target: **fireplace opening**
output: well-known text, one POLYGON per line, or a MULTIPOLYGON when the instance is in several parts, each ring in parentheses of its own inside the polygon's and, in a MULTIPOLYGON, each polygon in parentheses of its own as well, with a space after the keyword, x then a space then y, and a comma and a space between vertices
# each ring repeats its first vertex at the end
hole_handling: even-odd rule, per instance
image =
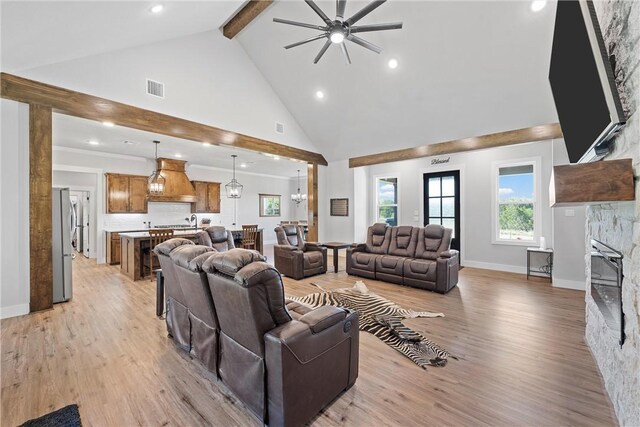
POLYGON ((622 347, 625 339, 624 330, 624 317, 622 301, 623 263, 622 264, 623 255, 619 252, 605 244, 595 239, 591 239, 591 295, 603 316, 608 327, 620 336, 619 343, 622 347))

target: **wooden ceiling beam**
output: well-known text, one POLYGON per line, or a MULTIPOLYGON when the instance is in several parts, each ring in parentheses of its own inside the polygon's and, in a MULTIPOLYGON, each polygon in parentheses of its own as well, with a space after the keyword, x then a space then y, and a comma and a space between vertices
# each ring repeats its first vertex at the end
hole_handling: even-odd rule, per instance
POLYGON ((524 143, 554 139, 563 137, 559 122, 543 125, 467 138, 431 144, 410 148, 357 157, 349 158, 349 167, 352 168, 419 158, 483 149, 500 147, 524 143))
POLYGON ((233 38, 259 15, 270 5, 273 3, 273 0, 250 0, 240 9, 236 13, 222 28, 223 35, 229 39, 233 38))
POLYGON ((86 94, 4 73, 0 73, 0 96, 7 99, 50 107, 54 112, 103 122, 108 121, 117 125, 199 142, 204 142, 220 146, 233 147, 321 165, 327 165, 327 161, 321 154, 229 131, 203 124, 86 94))

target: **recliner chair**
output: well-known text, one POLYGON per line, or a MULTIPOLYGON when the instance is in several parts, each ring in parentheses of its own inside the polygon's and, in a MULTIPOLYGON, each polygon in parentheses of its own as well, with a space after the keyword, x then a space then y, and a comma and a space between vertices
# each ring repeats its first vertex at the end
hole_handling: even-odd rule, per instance
POLYGON ((232 233, 223 226, 212 226, 201 231, 196 234, 196 239, 199 245, 211 247, 220 252, 224 252, 229 250, 235 248, 234 239, 232 233))
POLYGON ((326 273, 327 269, 327 249, 314 242, 305 242, 301 227, 294 225, 277 226, 274 230, 278 240, 278 244, 274 246, 274 263, 277 270, 287 276, 297 280, 314 275, 326 273))
POLYGON ((190 352, 203 363, 206 368, 212 372, 217 373, 218 343, 218 333, 219 329, 215 309, 206 275, 202 269, 203 264, 216 250, 210 247, 199 245, 186 245, 171 252, 170 257, 174 264, 175 276, 181 286, 187 304, 190 327, 190 352))
POLYGON ((302 426, 342 392, 354 384, 358 374, 358 317, 356 312, 331 306, 324 306, 313 309, 298 303, 286 303, 280 274, 255 251, 235 249, 228 252, 212 254, 204 263, 203 268, 207 275, 220 327, 220 354, 218 370, 221 379, 246 406, 264 422, 271 426, 302 426))
POLYGON ((173 238, 159 244, 153 249, 157 256, 163 273, 164 278, 166 322, 168 332, 175 342, 186 351, 190 351, 190 325, 188 311, 188 304, 179 282, 176 277, 174 265, 170 258, 170 253, 174 250, 181 247, 195 245, 192 241, 182 238, 173 238))

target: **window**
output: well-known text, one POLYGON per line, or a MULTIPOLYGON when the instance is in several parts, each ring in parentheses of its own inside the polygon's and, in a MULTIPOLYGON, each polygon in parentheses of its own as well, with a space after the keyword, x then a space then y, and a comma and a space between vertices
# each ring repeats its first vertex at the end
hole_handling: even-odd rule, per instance
POLYGON ((494 169, 495 180, 494 195, 494 243, 530 244, 536 241, 538 236, 537 230, 539 226, 536 195, 536 177, 537 163, 533 161, 496 165, 494 169))
POLYGON ((383 222, 393 226, 398 226, 398 179, 390 177, 388 178, 376 178, 375 184, 376 198, 376 222, 383 222))
POLYGON ((281 217, 281 195, 261 194, 259 196, 260 210, 259 217, 281 217))

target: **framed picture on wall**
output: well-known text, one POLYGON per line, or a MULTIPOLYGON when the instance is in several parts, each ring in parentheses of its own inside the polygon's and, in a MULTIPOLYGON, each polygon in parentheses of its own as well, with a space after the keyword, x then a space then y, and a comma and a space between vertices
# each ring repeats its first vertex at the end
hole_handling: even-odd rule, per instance
POLYGON ((348 204, 349 198, 336 198, 334 199, 330 199, 330 216, 348 216, 349 214, 348 204))
POLYGON ((265 194, 259 194, 259 217, 281 217, 281 195, 265 194))

